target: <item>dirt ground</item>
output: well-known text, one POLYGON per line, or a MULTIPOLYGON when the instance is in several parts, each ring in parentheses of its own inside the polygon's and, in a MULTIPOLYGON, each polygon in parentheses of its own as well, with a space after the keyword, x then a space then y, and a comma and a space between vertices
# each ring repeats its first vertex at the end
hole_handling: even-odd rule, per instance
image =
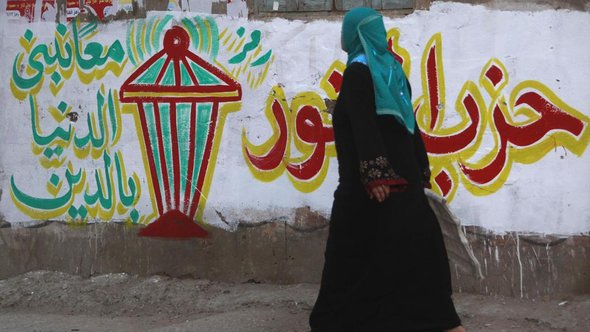
MULTIPOLYGON (((280 285, 260 284, 253 280, 242 284, 233 284, 191 279, 176 279, 163 276, 140 277, 123 274, 98 275, 89 279, 57 272, 37 271, 6 280, 0 280, 0 331, 179 331, 212 332, 257 332, 276 331, 285 332, 308 331, 307 319, 319 286, 314 284, 280 285)), ((532 300, 465 294, 456 294, 455 303, 468 331, 496 332, 503 331, 590 331, 590 295, 573 296, 551 300, 532 300)))

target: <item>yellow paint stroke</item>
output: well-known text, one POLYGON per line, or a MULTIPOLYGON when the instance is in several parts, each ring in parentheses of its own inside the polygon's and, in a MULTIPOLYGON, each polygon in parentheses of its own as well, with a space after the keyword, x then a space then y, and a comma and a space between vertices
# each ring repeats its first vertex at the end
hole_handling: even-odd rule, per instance
POLYGON ((262 47, 263 46, 259 45, 258 46, 255 50, 253 54, 253 57, 257 57, 261 52, 262 51, 262 47))
POLYGON ((273 54, 272 59, 272 60, 268 62, 265 66, 265 67, 264 71, 260 74, 255 86, 255 87, 259 87, 262 83, 263 81, 266 77, 268 73, 268 71, 275 58, 273 54))
POLYGON ((238 91, 222 92, 143 92, 139 92, 125 92, 124 95, 125 98, 140 97, 146 98, 155 97, 153 98, 164 97, 172 98, 176 97, 197 98, 215 98, 234 97, 238 97, 238 91))
MULTIPOLYGON (((121 184, 123 189, 123 193, 126 197, 131 195, 131 191, 127 182, 127 176, 125 164, 122 152, 117 150, 115 158, 119 157, 118 158, 120 162, 121 172, 121 178, 122 182, 121 184)), ((137 174, 133 171, 132 177, 135 182, 136 186, 136 193, 135 198, 131 205, 132 206, 136 205, 140 198, 141 194, 141 182, 137 174)))
POLYGON ((51 194, 53 197, 57 197, 57 196, 63 185, 63 180, 60 180, 58 184, 55 186, 49 181, 48 181, 46 186, 47 192, 51 194))
MULTIPOLYGON (((80 181, 71 188, 72 194, 70 199, 67 203, 60 207, 55 209, 49 210, 43 210, 31 208, 31 207, 22 203, 14 196, 14 192, 10 190, 11 195, 11 199, 16 207, 23 213, 28 216, 32 219, 37 220, 46 220, 55 219, 61 216, 66 213, 69 208, 71 207, 76 196, 81 193, 84 187, 86 180, 86 175, 85 171, 82 171, 82 175, 80 181)), ((71 171, 72 167, 71 161, 68 165, 68 167, 71 171)))
POLYGON ((207 33, 205 34, 207 37, 207 51, 206 49, 207 54, 211 54, 211 50, 213 43, 213 39, 211 26, 208 20, 203 20, 205 26, 207 30, 207 33))
POLYGON ((395 53, 402 57, 403 61, 402 68, 404 72, 409 79, 411 71, 411 57, 409 52, 404 48, 399 45, 400 34, 400 30, 397 28, 393 28, 388 31, 387 36, 387 40, 392 39, 392 46, 395 53))
POLYGON ((131 28, 129 34, 130 38, 128 38, 129 44, 130 42, 130 47, 127 49, 130 49, 132 53, 128 55, 128 58, 131 58, 136 59, 135 63, 139 63, 139 58, 137 50, 138 46, 136 44, 135 38, 132 36, 135 36, 136 25, 132 23, 131 28))
MULTIPOLYGON (((431 37, 424 50, 421 63, 422 89, 426 103, 424 106, 430 108, 428 101, 435 96, 431 96, 428 87, 428 76, 427 63, 431 49, 435 50, 436 73, 437 77, 438 87, 437 91, 439 106, 437 119, 434 125, 434 132, 436 133, 441 129, 444 122, 446 105, 446 99, 445 82, 442 53, 442 37, 441 33, 436 33, 431 37)), ((429 119, 427 128, 431 128, 431 123, 434 119, 429 119)), ((430 118, 430 112, 427 112, 429 118, 430 118)))
MULTIPOLYGON (((294 158, 289 156, 287 159, 290 164, 298 164, 308 160, 316 149, 318 143, 312 144, 302 141, 296 133, 296 115, 300 109, 307 106, 311 106, 317 109, 322 119, 322 125, 328 124, 331 128, 331 121, 326 111, 327 107, 323 99, 316 92, 306 92, 296 95, 292 100, 290 110, 289 124, 288 128, 296 148, 302 155, 294 158)), ((288 178, 296 189, 304 193, 309 193, 314 191, 319 188, 326 178, 328 171, 330 158, 336 157, 336 152, 334 142, 320 143, 325 145, 325 151, 320 170, 314 177, 308 180, 302 180, 293 176, 287 171, 288 178)))
MULTIPOLYGON (((265 110, 265 116, 272 129, 272 135, 266 141, 259 145, 252 144, 247 137, 246 129, 242 129, 242 151, 248 167, 255 178, 261 181, 270 182, 279 177, 285 170, 285 163, 284 158, 279 167, 269 171, 260 170, 250 163, 246 151, 248 150, 252 155, 261 156, 267 155, 277 143, 281 133, 273 112, 272 107, 275 101, 279 103, 283 112, 283 116, 287 119, 287 125, 289 122, 289 107, 283 89, 279 86, 274 86, 266 101, 265 110)), ((290 140, 288 135, 287 144, 284 157, 289 155, 290 147, 290 140)))
POLYGON ((115 146, 118 142, 120 139, 122 131, 122 124, 121 107, 118 90, 114 89, 112 92, 113 102, 115 109, 115 123, 117 123, 117 127, 115 130, 115 136, 112 141, 110 145, 115 146))
MULTIPOLYGON (((215 131, 215 135, 212 144, 212 149, 210 155, 210 160, 213 161, 217 160, 219 149, 223 135, 224 125, 226 121, 228 114, 239 111, 242 105, 242 102, 235 102, 231 103, 223 103, 219 110, 219 115, 215 131)), ((196 215, 196 220, 200 223, 204 224, 203 215, 207 200, 205 196, 208 195, 214 174, 216 162, 209 162, 205 175, 205 177, 202 188, 203 195, 200 198, 196 215)))
MULTIPOLYGON (((26 99, 29 95, 29 93, 33 95, 37 95, 43 85, 44 80, 45 78, 43 74, 38 82, 33 88, 26 90, 20 90, 16 85, 13 78, 11 76, 10 83, 10 88, 12 93, 15 98, 21 101, 26 99)), ((17 55, 16 63, 17 69, 22 67, 25 55, 21 53, 17 55)))
MULTIPOLYGON (((111 202, 111 206, 109 209, 105 209, 102 205, 99 198, 93 206, 88 204, 86 206, 89 215, 94 218, 98 218, 102 220, 112 220, 116 209, 117 201, 113 172, 114 166, 112 165, 107 168, 110 180, 108 185, 105 185, 106 177, 102 169, 95 170, 98 172, 98 179, 97 188, 106 188, 109 184, 113 190, 111 191, 109 199, 111 202)), ((89 186, 87 183, 86 189, 86 193, 90 192, 89 191, 89 186)))
POLYGON ((333 86, 329 81, 329 79, 334 72, 338 72, 342 75, 347 66, 340 60, 335 60, 326 72, 322 78, 320 82, 320 87, 326 94, 329 99, 333 100, 337 99, 338 94, 333 86))
POLYGON ((128 58, 124 58, 126 59, 120 64, 113 61, 110 61, 101 68, 95 68, 89 72, 85 72, 80 68, 76 65, 76 71, 82 83, 86 85, 90 84, 94 80, 101 80, 108 72, 112 72, 114 76, 119 77, 123 69, 128 62, 128 58))
MULTIPOLYGON (((222 45, 226 47, 229 42, 234 40, 232 34, 228 34, 226 38, 222 41, 222 45)), ((228 49, 232 47, 231 46, 229 47, 228 48, 228 49)))
MULTIPOLYGON (((138 221, 139 224, 147 224, 152 221, 156 219, 158 216, 156 197, 152 183, 151 172, 149 168, 149 160, 147 156, 147 149, 142 131, 141 121, 139 115, 136 104, 123 104, 122 111, 124 114, 128 114, 132 115, 134 121, 139 144, 140 146, 140 151, 143 161, 144 169, 144 173, 146 177, 147 188, 149 192, 150 202, 150 206, 152 207, 152 211, 149 215, 143 216, 138 221)), ((137 183, 140 184, 139 180, 137 183)))
POLYGON ((505 88, 509 80, 508 75, 508 71, 502 62, 496 58, 491 58, 488 62, 484 67, 480 75, 479 82, 480 84, 487 92, 492 98, 497 97, 501 91, 505 88), (492 66, 495 66, 499 68, 503 75, 503 79, 500 82, 496 88, 489 79, 485 75, 492 66))
POLYGON ((54 81, 50 81, 50 92, 51 92, 53 96, 57 96, 57 95, 62 88, 63 88, 65 81, 66 80, 62 80, 58 85, 56 85, 52 82, 54 81))
POLYGON ((161 20, 160 17, 156 17, 156 18, 153 23, 152 26, 152 29, 151 29, 149 38, 151 42, 152 47, 156 47, 159 43, 159 41, 156 41, 156 31, 159 29, 153 28, 153 27, 157 27, 159 24, 161 20))
POLYGON ((36 36, 34 37, 29 41, 28 42, 24 36, 22 36, 19 38, 19 42, 21 46, 25 49, 26 53, 31 53, 32 46, 35 44, 38 38, 36 36))
MULTIPOLYGON (((234 53, 236 53, 240 50, 241 50, 242 47, 246 39, 247 38, 241 38, 239 43, 238 44, 233 50, 234 53)), ((230 45, 230 52, 232 47, 230 45)))
POLYGON ((226 28, 225 28, 219 33, 218 38, 220 40, 222 40, 225 34, 228 30, 227 26, 226 28))
MULTIPOLYGON (((460 183, 472 194, 476 196, 489 195, 500 190, 509 178, 513 163, 530 164, 536 162, 558 146, 562 146, 580 157, 590 143, 590 118, 565 103, 548 87, 537 81, 522 81, 511 91, 509 103, 503 93, 509 81, 508 71, 502 62, 496 58, 492 58, 485 64, 479 77, 479 86, 470 80, 465 83, 457 97, 455 104, 455 111, 460 119, 459 123, 449 127, 443 127, 445 116, 445 91, 444 70, 442 58, 442 40, 440 34, 435 34, 424 49, 421 65, 423 94, 413 102, 419 127, 433 137, 447 137, 460 132, 472 123, 463 103, 465 96, 470 95, 475 100, 479 114, 479 121, 476 137, 466 146, 460 150, 441 155, 429 154, 433 177, 442 171, 446 172, 451 182, 451 188, 446 197, 447 201, 452 201, 460 183), (493 118, 494 110, 498 107, 509 125, 515 127, 527 125, 540 119, 541 115, 526 104, 515 107, 516 100, 525 92, 535 92, 564 112, 585 123, 583 131, 577 136, 561 130, 552 131, 540 140, 529 146, 523 147, 515 146, 508 142, 506 160, 499 174, 485 184, 473 183, 459 168, 460 163, 471 169, 482 169, 494 161, 501 149, 501 138, 493 118), (429 96, 427 70, 426 66, 430 51, 435 48, 436 73, 438 81, 438 96, 429 96), (433 130, 430 130, 431 112, 429 101, 431 97, 438 97, 440 106, 438 117, 433 130), (491 66, 495 66, 501 71, 502 79, 495 85, 484 75, 491 66), (484 137, 493 138, 493 145, 482 148, 484 137), (487 93, 491 101, 486 103, 481 89, 487 93)), ((442 195, 442 191, 433 180, 433 190, 442 195)))
POLYGON ((48 159, 44 157, 40 158, 40 163, 43 168, 48 169, 55 169, 59 168, 64 165, 67 160, 65 157, 48 159))

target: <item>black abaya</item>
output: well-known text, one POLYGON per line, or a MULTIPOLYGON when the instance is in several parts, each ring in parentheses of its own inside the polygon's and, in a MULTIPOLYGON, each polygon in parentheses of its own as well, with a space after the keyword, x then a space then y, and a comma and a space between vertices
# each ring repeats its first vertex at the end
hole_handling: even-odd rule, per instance
POLYGON ((345 70, 341 91, 334 110, 333 123, 339 168, 339 183, 335 193, 320 291, 309 321, 313 332, 332 331, 344 332, 409 331, 438 332, 461 325, 451 298, 452 293, 448 260, 441 231, 424 193, 423 186, 429 175, 428 159, 417 127, 412 135, 390 115, 376 115, 372 80, 368 67, 360 63, 353 63, 345 70), (388 184, 394 190, 382 204, 368 197, 367 189, 376 184, 388 184))

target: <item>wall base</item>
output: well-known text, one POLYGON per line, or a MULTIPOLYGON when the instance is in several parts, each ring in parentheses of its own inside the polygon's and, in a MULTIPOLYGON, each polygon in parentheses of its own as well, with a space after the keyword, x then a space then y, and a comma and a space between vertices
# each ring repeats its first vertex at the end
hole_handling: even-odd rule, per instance
MULTIPOLYGON (((273 283, 316 283, 320 281, 325 243, 328 231, 327 223, 316 217, 312 227, 299 227, 277 222, 250 226, 240 226, 235 233, 217 229, 209 229, 210 237, 205 239, 171 240, 140 237, 136 235, 141 227, 110 223, 102 223, 84 226, 71 226, 53 221, 37 228, 0 228, 0 278, 6 278, 34 270, 50 270, 82 275, 86 277, 99 274, 124 272, 129 274, 146 275, 162 274, 177 277, 203 278, 213 280, 233 282, 257 281, 273 283)), ((571 293, 590 293, 590 235, 562 238, 511 233, 502 235, 494 234, 475 227, 465 228, 468 241, 480 264, 485 278, 481 280, 471 271, 462 267, 450 251, 455 290, 464 292, 534 298, 554 296, 571 293)))

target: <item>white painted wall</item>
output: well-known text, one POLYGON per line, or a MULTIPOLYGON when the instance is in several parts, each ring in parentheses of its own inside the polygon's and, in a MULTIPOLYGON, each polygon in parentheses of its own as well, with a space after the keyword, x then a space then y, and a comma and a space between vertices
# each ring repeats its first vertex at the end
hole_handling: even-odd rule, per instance
MULTIPOLYGON (((445 127, 461 121, 454 109, 455 100, 463 84, 470 79, 477 83, 483 67, 493 57, 505 64, 510 80, 504 92, 507 96, 517 84, 527 80, 538 81, 552 91, 566 104, 586 116, 590 117, 590 101, 587 88, 590 84, 590 38, 590 13, 552 10, 535 12, 491 10, 483 7, 449 3, 436 3, 427 11, 418 11, 402 19, 386 19, 386 27, 401 30, 400 46, 409 51, 412 63, 410 79, 415 98, 423 94, 420 64, 426 44, 436 32, 442 35, 447 117, 445 127)), ((254 89, 249 87, 244 78, 239 78, 243 91, 241 111, 228 115, 220 145, 215 171, 204 214, 205 222, 230 230, 239 222, 258 222, 266 220, 292 220, 295 208, 307 206, 327 217, 330 211, 333 191, 337 182, 336 158, 331 159, 327 178, 317 190, 306 194, 295 189, 285 173, 273 182, 261 182, 252 176, 242 153, 242 130, 246 129, 248 137, 253 143, 262 143, 273 132, 264 114, 265 102, 272 87, 281 83, 288 99, 301 92, 312 91, 326 97, 318 82, 334 61, 346 59, 339 47, 340 22, 323 21, 304 22, 279 19, 269 21, 249 21, 244 18, 214 17, 220 32, 224 29, 233 32, 243 26, 247 34, 257 29, 262 32, 261 44, 264 50, 272 50, 275 59, 262 85, 254 89)), ((533 164, 514 163, 505 183, 496 193, 477 197, 461 183, 450 205, 465 225, 478 225, 498 232, 511 231, 569 234, 590 232, 590 154, 587 150, 580 158, 563 147, 557 147, 533 164)), ((4 87, 0 92, 0 214, 11 223, 31 223, 36 219, 16 208, 10 194, 10 179, 13 175, 18 186, 30 196, 49 197, 45 184, 54 171, 63 177, 65 169, 49 170, 42 167, 32 149, 29 102, 15 99, 9 87, 15 55, 23 51, 18 39, 29 29, 42 42, 52 42, 56 25, 49 22, 28 23, 9 21, 3 15, 0 19, 0 44, 3 60, 0 64, 0 74, 4 87)), ((37 96, 41 115, 40 126, 45 132, 54 129, 56 124, 45 106, 64 100, 80 113, 80 119, 74 126, 84 134, 86 113, 96 112, 96 93, 102 84, 107 89, 118 89, 135 68, 130 62, 118 77, 111 73, 87 85, 80 82, 74 73, 56 97, 49 93, 48 77, 37 96)), ((129 114, 122 114, 122 134, 118 144, 109 148, 112 154, 122 152, 128 176, 135 172, 141 181, 142 194, 135 208, 146 217, 152 210, 146 176, 134 122, 129 114)), ((127 21, 99 25, 98 32, 91 40, 109 46, 118 39, 126 49, 127 21)), ((86 169, 89 189, 94 190, 93 170, 104 166, 101 160, 79 160, 66 150, 76 168, 86 169)), ((217 61, 226 65, 231 56, 221 46, 217 61)), ((493 150, 493 140, 488 133, 481 152, 493 150)), ((174 13, 175 17, 169 24, 196 14, 174 13)), ((113 215, 116 220, 127 219, 127 213, 113 215)), ((77 196, 74 206, 82 205, 82 198, 77 196)), ((149 13, 160 17, 167 13, 149 13)), ((68 219, 65 212, 59 219, 68 219)))

